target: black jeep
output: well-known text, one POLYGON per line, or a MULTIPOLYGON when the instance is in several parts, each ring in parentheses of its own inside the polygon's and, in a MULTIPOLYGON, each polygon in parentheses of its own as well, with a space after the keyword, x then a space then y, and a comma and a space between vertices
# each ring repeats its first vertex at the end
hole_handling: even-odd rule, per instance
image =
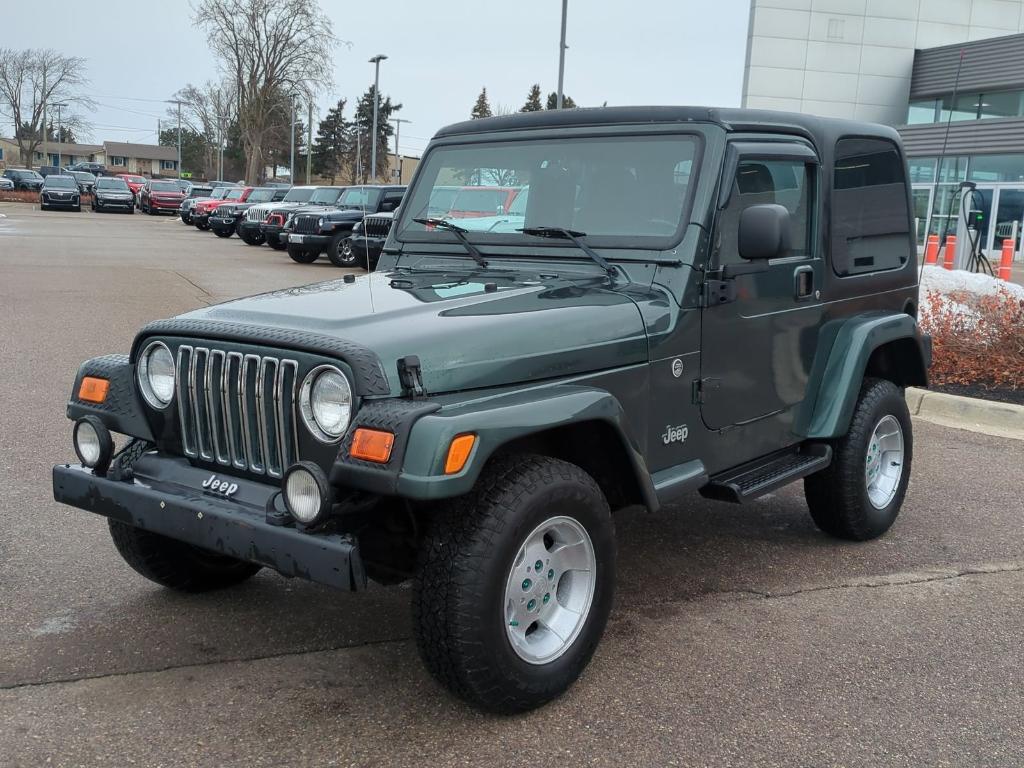
POLYGON ((338 200, 334 211, 294 211, 286 225, 289 256, 298 263, 313 263, 321 254, 326 253, 333 264, 340 267, 357 266, 357 260, 351 249, 348 239, 354 227, 366 215, 383 212, 392 212, 397 209, 406 190, 405 186, 387 186, 364 185, 347 188, 338 200))
POLYGON ((117 551, 140 574, 171 589, 193 592, 237 585, 263 567, 345 589, 412 579, 413 626, 419 653, 438 681, 477 706, 506 713, 533 708, 561 694, 585 668, 603 633, 616 583, 615 509, 685 504, 691 492, 740 504, 802 479, 809 513, 822 532, 857 542, 883 535, 897 519, 910 478, 914 439, 903 387, 925 385, 930 346, 917 326, 918 291, 910 196, 903 150, 894 129, 870 124, 760 111, 644 107, 536 112, 470 121, 445 128, 432 139, 392 228, 377 271, 207 307, 141 328, 128 354, 99 357, 81 365, 68 404, 78 462, 53 467, 55 499, 107 517, 117 551), (429 215, 435 187, 473 184, 530 189, 519 219, 481 230, 429 215))
POLYGON ((375 270, 396 214, 392 212, 384 212, 366 216, 353 227, 351 234, 342 247, 342 255, 352 254, 355 264, 369 271, 375 270))

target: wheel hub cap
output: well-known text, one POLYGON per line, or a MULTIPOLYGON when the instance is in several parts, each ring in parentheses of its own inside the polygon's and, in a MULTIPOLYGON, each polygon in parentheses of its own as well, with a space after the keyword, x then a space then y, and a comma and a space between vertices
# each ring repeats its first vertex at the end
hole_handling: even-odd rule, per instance
POLYGON ((540 525, 526 537, 514 560, 506 582, 504 616, 507 636, 513 649, 519 657, 531 664, 543 664, 557 659, 572 645, 585 623, 592 602, 595 581, 596 559, 592 542, 585 529, 573 518, 561 516, 551 518, 540 525))
POLYGON ((881 419, 874 429, 868 444, 865 468, 865 479, 869 501, 877 509, 883 509, 891 503, 896 494, 902 475, 904 459, 904 441, 902 429, 897 419, 890 414, 881 419))

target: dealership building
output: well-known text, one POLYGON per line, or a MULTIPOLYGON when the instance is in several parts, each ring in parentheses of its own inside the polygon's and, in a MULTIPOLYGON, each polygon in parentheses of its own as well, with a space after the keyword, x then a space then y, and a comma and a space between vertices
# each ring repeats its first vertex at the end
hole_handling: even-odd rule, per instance
POLYGON ((960 186, 965 180, 977 184, 970 215, 990 256, 1000 250, 1003 240, 1015 235, 1017 259, 1021 259, 1021 232, 1024 228, 1024 33, 1024 0, 752 0, 743 88, 743 107, 794 111, 879 122, 895 126, 902 135, 909 161, 920 245, 928 233, 955 232, 959 216, 960 186))

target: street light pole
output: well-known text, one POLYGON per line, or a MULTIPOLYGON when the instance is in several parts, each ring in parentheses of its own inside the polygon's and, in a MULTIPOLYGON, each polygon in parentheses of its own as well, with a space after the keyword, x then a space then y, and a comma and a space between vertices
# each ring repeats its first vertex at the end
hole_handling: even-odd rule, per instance
POLYGON ((312 165, 312 133, 313 111, 313 103, 310 97, 308 108, 307 139, 307 151, 306 174, 306 184, 310 185, 312 165))
POLYGON ((560 110, 563 108, 563 91, 566 43, 567 13, 568 0, 562 0, 561 32, 559 58, 559 67, 556 108, 560 110))
POLYGON ((371 143, 371 180, 376 183, 376 162, 377 158, 376 154, 377 144, 379 100, 379 76, 380 62, 388 58, 386 55, 378 54, 368 61, 375 64, 374 98, 373 111, 373 119, 371 143))
POLYGON ((396 158, 396 165, 398 169, 398 183, 402 184, 402 161, 399 149, 400 127, 401 123, 411 123, 411 120, 399 118, 394 118, 390 120, 396 124, 395 154, 396 158))
POLYGON ((291 97, 290 112, 290 182, 294 187, 295 183, 295 98, 293 93, 291 97))
MULTIPOLYGON (((61 112, 62 108, 68 106, 67 104, 58 102, 54 104, 58 111, 57 128, 57 133, 56 140, 59 145, 62 141, 62 127, 61 112)), ((58 146, 58 168, 60 165, 60 150, 58 146)))

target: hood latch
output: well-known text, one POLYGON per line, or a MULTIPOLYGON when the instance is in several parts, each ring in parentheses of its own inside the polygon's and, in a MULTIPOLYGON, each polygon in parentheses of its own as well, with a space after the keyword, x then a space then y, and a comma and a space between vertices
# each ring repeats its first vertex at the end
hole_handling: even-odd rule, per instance
POLYGON ((403 396, 415 399, 426 397, 426 392, 422 380, 421 364, 418 356, 410 355, 397 359, 397 368, 403 396))

